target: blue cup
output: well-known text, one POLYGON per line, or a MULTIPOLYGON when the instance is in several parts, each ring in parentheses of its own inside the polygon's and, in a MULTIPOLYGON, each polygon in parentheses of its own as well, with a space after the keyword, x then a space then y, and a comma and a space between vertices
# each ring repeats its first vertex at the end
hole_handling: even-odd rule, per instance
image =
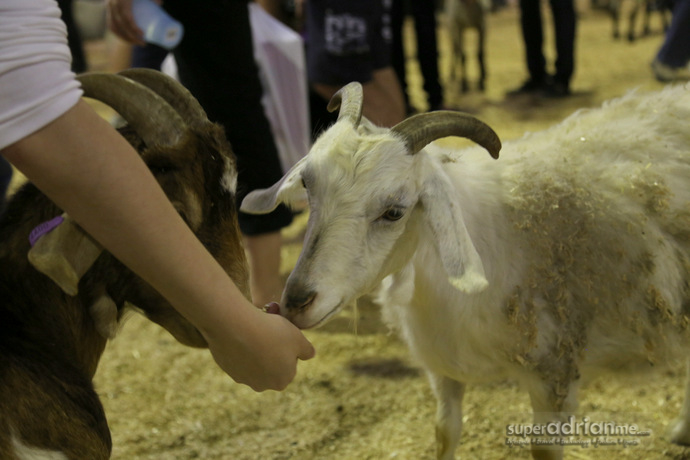
POLYGON ((176 47, 182 38, 184 31, 183 25, 171 17, 158 5, 150 0, 133 0, 132 5, 132 11, 136 24, 144 33, 144 40, 170 50, 176 47))

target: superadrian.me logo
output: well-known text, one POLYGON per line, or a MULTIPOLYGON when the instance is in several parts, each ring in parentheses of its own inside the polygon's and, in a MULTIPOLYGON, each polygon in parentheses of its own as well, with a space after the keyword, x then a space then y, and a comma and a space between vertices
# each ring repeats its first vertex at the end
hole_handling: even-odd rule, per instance
POLYGON ((518 446, 525 447, 533 445, 554 446, 561 446, 576 445, 584 448, 591 447, 603 447, 608 446, 631 447, 640 445, 640 438, 650 436, 651 430, 642 429, 636 424, 618 423, 614 421, 594 421, 585 416, 579 421, 573 416, 569 416, 566 421, 554 421, 543 424, 507 424, 506 429, 506 445, 510 447, 518 446))

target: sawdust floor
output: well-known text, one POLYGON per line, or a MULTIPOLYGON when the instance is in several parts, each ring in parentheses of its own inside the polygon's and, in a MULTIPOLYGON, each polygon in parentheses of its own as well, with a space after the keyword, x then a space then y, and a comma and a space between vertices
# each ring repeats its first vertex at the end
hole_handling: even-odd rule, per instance
MULTIPOLYGON (((434 420, 435 402, 422 370, 410 360, 406 347, 381 324, 378 309, 365 299, 360 305, 356 331, 353 312, 347 311, 321 329, 305 332, 318 351, 317 358, 299 365, 299 375, 286 391, 258 394, 233 382, 218 369, 207 351, 190 349, 175 342, 166 332, 134 314, 105 352, 95 382, 107 411, 114 442, 114 460, 157 459, 426 459, 434 457, 434 420)), ((656 33, 633 44, 611 40, 611 24, 603 12, 582 9, 577 40, 577 72, 573 82, 574 95, 568 99, 547 101, 530 100, 506 101, 502 95, 523 82, 525 75, 517 12, 510 7, 491 16, 487 52, 489 76, 486 93, 459 94, 449 89, 447 103, 468 110, 492 125, 504 140, 546 127, 581 107, 591 107, 636 87, 646 91, 662 87, 652 77, 648 66, 661 42, 658 22, 652 22, 656 33)), ((594 421, 635 422, 643 429, 652 431, 650 436, 636 438, 640 444, 632 447, 569 447, 565 458, 619 459, 690 458, 690 451, 670 444, 665 433, 668 422, 677 415, 682 401, 684 371, 682 365, 654 376, 599 379, 582 389, 579 417, 587 415, 594 421)), ((506 446, 506 425, 516 417, 529 420, 529 398, 509 381, 469 387, 465 400, 465 430, 457 456, 468 459, 529 459, 528 449, 506 446)), ((285 233, 283 270, 286 276, 298 256, 306 216, 301 216, 285 233)), ((410 71, 414 74, 412 103, 424 109, 416 61, 410 60, 410 71)), ((443 40, 441 62, 442 72, 447 73, 447 48, 443 40)))

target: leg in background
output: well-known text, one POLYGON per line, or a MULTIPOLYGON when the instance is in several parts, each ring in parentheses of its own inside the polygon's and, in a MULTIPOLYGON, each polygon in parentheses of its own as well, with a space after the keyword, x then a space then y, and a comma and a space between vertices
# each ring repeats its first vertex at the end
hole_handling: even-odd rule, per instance
POLYGON ((538 0, 520 0, 520 14, 521 28, 525 49, 527 66, 529 73, 530 79, 535 82, 543 82, 547 78, 545 58, 543 52, 543 30, 541 8, 541 2, 538 0))
POLYGON ((13 170, 11 165, 4 157, 0 156, 0 215, 3 212, 5 204, 7 191, 13 175, 13 170))
POLYGON ((435 7, 435 2, 427 0, 411 0, 412 13, 414 17, 417 42, 417 57, 423 78, 423 88, 427 95, 429 110, 437 110, 441 108, 443 104, 443 90, 439 79, 438 60, 437 25, 435 7))
POLYGON ((555 64, 555 74, 553 79, 554 83, 563 85, 565 89, 569 91, 570 82, 574 71, 575 37, 576 31, 576 18, 573 0, 551 0, 550 3, 555 27, 555 35, 557 58, 555 64))
POLYGON ((670 439, 673 443, 683 445, 690 445, 690 359, 687 363, 685 394, 683 403, 679 417, 671 424, 670 433, 670 439))
POLYGON ((250 269, 250 286, 253 303, 258 306, 263 306, 272 301, 279 302, 284 286, 280 276, 281 250, 282 239, 280 231, 250 236, 244 235, 244 241, 247 251, 250 269))

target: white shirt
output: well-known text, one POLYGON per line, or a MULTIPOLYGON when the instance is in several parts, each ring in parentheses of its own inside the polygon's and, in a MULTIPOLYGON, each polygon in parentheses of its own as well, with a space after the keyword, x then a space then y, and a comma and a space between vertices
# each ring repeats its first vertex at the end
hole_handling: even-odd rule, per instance
POLYGON ((61 12, 55 0, 0 0, 0 150, 45 126, 63 114, 77 103, 82 93, 80 86, 70 69, 71 56, 67 42, 66 27, 60 18, 61 12))

